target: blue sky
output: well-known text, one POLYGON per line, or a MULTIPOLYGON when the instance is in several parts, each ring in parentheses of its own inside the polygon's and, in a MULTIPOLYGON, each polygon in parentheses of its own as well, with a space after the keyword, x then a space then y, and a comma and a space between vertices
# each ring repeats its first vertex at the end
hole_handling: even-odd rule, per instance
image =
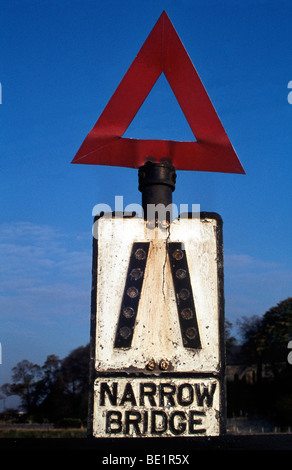
MULTIPOLYGON (((0 342, 2 346, 2 363, 0 367, 0 385, 10 380, 12 367, 24 358, 42 365, 49 353, 64 358, 70 351, 89 342, 91 274, 91 248, 92 208, 100 202, 114 207, 115 195, 123 195, 125 204, 142 202, 137 183, 137 171, 132 169, 70 164, 82 142, 97 120, 163 10, 167 12, 201 78, 246 173, 242 175, 179 171, 173 201, 177 204, 200 204, 202 211, 219 212, 224 222, 225 278, 225 307, 227 319, 234 323, 243 316, 262 315, 269 308, 291 295, 291 206, 292 106, 288 101, 288 84, 292 79, 291 43, 292 37, 292 3, 287 0, 178 1, 32 0, 2 0, 0 19, 0 80, 2 88, 2 101, 0 105, 1 207, 0 234, 0 342)), ((127 137, 190 140, 191 132, 166 80, 161 77, 126 133, 127 137)))

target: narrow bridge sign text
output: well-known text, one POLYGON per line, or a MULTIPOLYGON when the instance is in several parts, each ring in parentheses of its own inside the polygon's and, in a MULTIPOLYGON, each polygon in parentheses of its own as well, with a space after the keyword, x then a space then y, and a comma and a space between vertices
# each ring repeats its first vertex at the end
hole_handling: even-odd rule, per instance
POLYGON ((218 434, 219 386, 218 381, 209 379, 183 379, 173 378, 169 379, 147 378, 140 378, 128 379, 124 378, 116 379, 98 379, 95 384, 95 394, 96 404, 95 411, 96 433, 110 437, 149 436, 155 437, 160 436, 190 436, 210 434, 218 434))

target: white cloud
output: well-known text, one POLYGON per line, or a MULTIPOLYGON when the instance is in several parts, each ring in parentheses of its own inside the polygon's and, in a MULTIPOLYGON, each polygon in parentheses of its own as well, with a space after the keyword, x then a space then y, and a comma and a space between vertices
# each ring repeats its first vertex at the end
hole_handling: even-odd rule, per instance
POLYGON ((26 315, 32 318, 43 319, 48 316, 56 314, 61 315, 76 315, 79 308, 81 312, 89 302, 91 283, 91 234, 88 235, 87 245, 77 240, 77 236, 64 234, 49 226, 44 226, 23 222, 17 223, 0 225, 0 257, 1 261, 0 272, 0 301, 2 322, 4 317, 26 315))
POLYGON ((255 258, 250 255, 246 254, 225 254, 224 259, 225 266, 228 268, 233 268, 248 269, 253 268, 258 269, 277 268, 282 266, 282 264, 269 261, 265 260, 265 261, 255 258))

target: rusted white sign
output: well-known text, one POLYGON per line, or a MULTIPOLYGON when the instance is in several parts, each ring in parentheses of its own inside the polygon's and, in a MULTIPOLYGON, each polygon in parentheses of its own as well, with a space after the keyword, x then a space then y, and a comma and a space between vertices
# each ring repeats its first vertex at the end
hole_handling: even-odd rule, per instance
POLYGON ((224 333, 223 308, 221 219, 211 214, 201 214, 201 217, 175 219, 169 226, 150 229, 142 218, 102 217, 95 223, 95 248, 93 257, 92 336, 93 373, 92 384, 92 435, 105 437, 114 436, 120 437, 131 436, 215 435, 220 433, 224 403, 222 378, 224 362, 222 343, 224 333))

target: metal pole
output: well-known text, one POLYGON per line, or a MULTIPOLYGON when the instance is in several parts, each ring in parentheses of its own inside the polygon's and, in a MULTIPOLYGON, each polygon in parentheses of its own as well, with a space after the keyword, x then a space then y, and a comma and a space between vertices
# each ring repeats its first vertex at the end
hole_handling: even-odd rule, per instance
MULTIPOLYGON (((149 218, 153 212, 154 206, 163 205, 168 210, 163 214, 166 214, 166 219, 169 223, 171 221, 172 207, 172 192, 175 190, 176 174, 175 168, 169 163, 158 163, 148 162, 139 168, 138 176, 139 178, 139 190, 142 194, 142 206, 145 220, 149 220, 149 218)), ((155 211, 155 220, 158 221, 160 217, 158 207, 155 211)))

